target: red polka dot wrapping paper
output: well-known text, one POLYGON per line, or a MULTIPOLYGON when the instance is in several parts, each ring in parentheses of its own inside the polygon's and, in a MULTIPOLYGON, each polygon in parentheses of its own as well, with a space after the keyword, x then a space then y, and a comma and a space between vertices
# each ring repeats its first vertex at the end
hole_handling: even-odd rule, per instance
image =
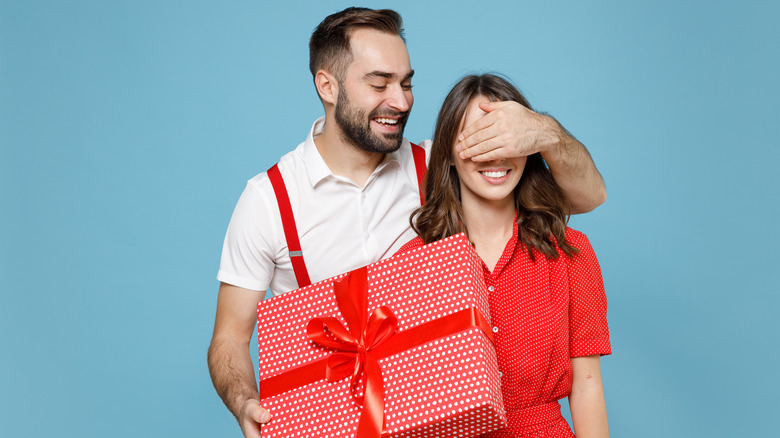
MULTIPOLYGON (((470 437, 505 427, 506 423, 495 351, 491 343, 478 327, 468 329, 412 348, 380 360, 385 390, 385 424, 389 437, 470 437)), ((398 317, 398 332, 471 307, 475 308, 489 321, 488 293, 484 285, 481 262, 465 236, 459 234, 368 266, 368 313, 379 306, 388 306, 398 317)), ((306 335, 306 325, 314 317, 332 316, 345 323, 339 311, 333 291, 333 281, 344 278, 345 274, 260 302, 258 306, 259 380, 264 379, 328 356, 330 352, 312 343, 306 335)), ((262 427, 262 437, 355 437, 361 409, 351 398, 349 378, 333 383, 323 379, 262 400, 261 404, 273 414, 273 420, 262 427)))

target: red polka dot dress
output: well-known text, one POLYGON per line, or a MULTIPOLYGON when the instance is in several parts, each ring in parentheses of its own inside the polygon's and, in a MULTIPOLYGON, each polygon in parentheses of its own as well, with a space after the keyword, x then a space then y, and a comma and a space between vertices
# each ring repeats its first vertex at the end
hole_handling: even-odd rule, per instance
MULTIPOLYGON (((558 400, 570 394, 572 385, 572 366, 570 358, 597 354, 606 355, 611 353, 606 314, 607 305, 599 264, 586 235, 572 229, 566 229, 566 240, 580 251, 570 259, 560 249, 558 260, 550 260, 534 249, 535 262, 531 260, 523 244, 517 240, 518 227, 515 222, 514 232, 492 272, 482 263, 488 290, 498 363, 501 374, 502 395, 507 413, 508 427, 483 436, 491 438, 520 437, 575 437, 568 424, 561 414, 558 400)), ((422 239, 416 238, 405 245, 399 252, 404 252, 422 246, 422 239)))

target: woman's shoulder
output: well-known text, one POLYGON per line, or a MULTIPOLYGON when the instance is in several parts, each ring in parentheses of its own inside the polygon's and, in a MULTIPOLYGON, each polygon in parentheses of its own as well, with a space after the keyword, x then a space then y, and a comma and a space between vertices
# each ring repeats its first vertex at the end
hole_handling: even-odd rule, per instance
POLYGON ((574 241, 575 242, 587 241, 587 237, 584 233, 569 227, 567 227, 565 231, 565 237, 567 241, 574 245, 574 241))
POLYGON ((565 233, 565 238, 567 243, 572 246, 576 248, 580 251, 592 251, 591 245, 588 238, 586 234, 582 232, 569 227, 567 227, 565 233))

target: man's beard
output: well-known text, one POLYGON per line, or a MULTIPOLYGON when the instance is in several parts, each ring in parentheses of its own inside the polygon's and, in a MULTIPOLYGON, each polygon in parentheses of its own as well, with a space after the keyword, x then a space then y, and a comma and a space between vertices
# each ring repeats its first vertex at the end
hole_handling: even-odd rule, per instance
POLYGON ((341 130, 343 139, 357 148, 368 152, 383 153, 390 153, 399 149, 403 139, 403 132, 409 112, 401 113, 390 110, 374 110, 367 117, 365 111, 352 105, 346 92, 342 88, 335 109, 335 120, 341 130), (370 125, 371 120, 377 117, 394 117, 401 116, 397 122, 398 131, 394 133, 377 134, 372 131, 370 125))

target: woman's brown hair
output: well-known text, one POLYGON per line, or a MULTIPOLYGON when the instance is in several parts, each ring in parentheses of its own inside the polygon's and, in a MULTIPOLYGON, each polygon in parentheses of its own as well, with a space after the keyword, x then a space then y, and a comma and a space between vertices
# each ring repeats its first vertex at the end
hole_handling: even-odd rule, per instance
MULTIPOLYGON (((414 212, 410 218, 411 226, 426 244, 462 232, 469 234, 463 218, 460 194, 460 183, 455 167, 450 164, 454 145, 470 101, 475 97, 481 96, 493 101, 515 101, 530 109, 530 105, 521 93, 506 79, 493 74, 467 75, 456 84, 445 99, 437 119, 429 163, 423 185, 426 203, 414 212)), ((565 233, 571 206, 555 182, 540 153, 528 156, 521 179, 514 191, 518 226, 518 240, 525 246, 531 259, 535 259, 532 249, 536 249, 550 259, 556 259, 559 255, 555 244, 562 249, 567 256, 571 256, 578 251, 565 240, 565 233)))

